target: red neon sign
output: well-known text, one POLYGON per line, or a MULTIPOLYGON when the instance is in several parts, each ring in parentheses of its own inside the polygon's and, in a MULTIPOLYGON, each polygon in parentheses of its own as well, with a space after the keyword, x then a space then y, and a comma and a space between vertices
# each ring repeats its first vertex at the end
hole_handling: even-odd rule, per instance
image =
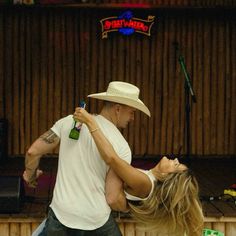
POLYGON ((126 12, 120 16, 115 16, 102 19, 100 22, 102 26, 102 38, 106 38, 108 37, 108 33, 112 32, 117 31, 125 35, 129 35, 134 33, 135 32, 143 34, 149 36, 151 35, 150 31, 152 26, 154 22, 155 16, 150 16, 145 20, 138 18, 136 18, 132 17, 132 12, 128 11, 126 12))

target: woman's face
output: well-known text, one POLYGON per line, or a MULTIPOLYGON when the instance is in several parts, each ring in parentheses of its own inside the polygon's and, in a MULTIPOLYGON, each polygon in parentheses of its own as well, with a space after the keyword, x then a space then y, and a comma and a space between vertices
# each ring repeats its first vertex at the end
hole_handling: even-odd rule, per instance
POLYGON ((183 171, 187 169, 187 167, 183 164, 179 163, 178 159, 177 158, 173 159, 175 160, 169 159, 168 158, 164 156, 156 166, 155 168, 156 168, 162 173, 170 173, 174 172, 183 171))

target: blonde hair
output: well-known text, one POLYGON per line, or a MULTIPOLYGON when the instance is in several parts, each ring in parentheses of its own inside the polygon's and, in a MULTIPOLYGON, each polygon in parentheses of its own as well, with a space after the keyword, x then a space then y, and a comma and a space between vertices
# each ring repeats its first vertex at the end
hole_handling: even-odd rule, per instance
POLYGON ((161 180, 159 180, 155 183, 155 187, 152 195, 147 201, 141 201, 139 205, 135 205, 129 202, 132 216, 141 224, 141 228, 159 233, 160 235, 167 234, 177 236, 197 236, 202 235, 203 225, 203 216, 202 209, 198 195, 199 189, 197 181, 189 169, 181 172, 170 173, 161 180))

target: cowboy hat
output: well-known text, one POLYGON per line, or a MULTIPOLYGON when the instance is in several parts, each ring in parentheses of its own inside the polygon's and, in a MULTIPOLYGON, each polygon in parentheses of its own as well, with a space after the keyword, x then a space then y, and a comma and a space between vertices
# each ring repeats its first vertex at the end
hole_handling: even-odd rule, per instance
POLYGON ((113 81, 109 83, 109 84, 106 92, 91 94, 87 96, 89 97, 102 100, 109 101, 117 103, 126 105, 137 109, 143 112, 150 117, 150 112, 148 108, 145 105, 139 98, 139 88, 129 83, 118 81, 113 81))

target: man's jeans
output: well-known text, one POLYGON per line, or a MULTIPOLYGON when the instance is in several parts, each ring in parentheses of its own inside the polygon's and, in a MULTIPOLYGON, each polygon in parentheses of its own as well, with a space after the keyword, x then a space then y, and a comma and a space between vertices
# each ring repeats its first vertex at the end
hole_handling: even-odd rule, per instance
POLYGON ((38 236, 122 236, 122 235, 118 226, 111 214, 110 215, 108 220, 104 225, 97 229, 93 230, 88 230, 72 229, 62 225, 56 217, 52 209, 49 209, 48 216, 45 225, 42 232, 39 233, 38 236))

